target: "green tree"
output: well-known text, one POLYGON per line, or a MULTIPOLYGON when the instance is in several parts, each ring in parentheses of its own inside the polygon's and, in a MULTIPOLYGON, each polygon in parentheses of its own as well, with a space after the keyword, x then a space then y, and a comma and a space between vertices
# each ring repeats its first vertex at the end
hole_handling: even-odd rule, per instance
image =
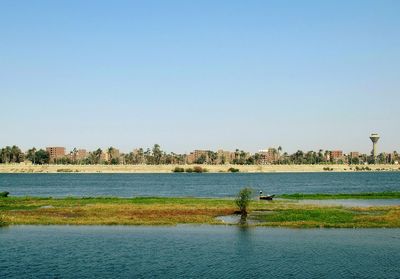
POLYGON ((50 156, 48 152, 42 149, 39 150, 35 152, 36 164, 40 164, 40 165, 44 164, 48 164, 50 160, 50 156))
POLYGON ((198 164, 204 164, 207 160, 207 158, 205 154, 201 154, 200 157, 195 160, 195 163, 198 164))
POLYGON ((87 160, 89 164, 99 164, 101 160, 101 156, 103 151, 101 150, 103 149, 98 148, 98 149, 90 153, 88 158, 87 160))
POLYGON ((19 163, 23 161, 23 154, 18 146, 14 145, 11 148, 11 156, 10 161, 14 163, 19 163))
POLYGON ((153 146, 152 153, 154 160, 154 164, 160 165, 159 164, 161 163, 162 155, 162 151, 159 144, 156 144, 153 146))
POLYGON ((277 150, 278 150, 278 163, 281 164, 281 154, 282 150, 283 150, 281 146, 279 146, 277 150))
POLYGON ((252 189, 248 188, 249 187, 241 189, 237 196, 235 200, 236 205, 238 206, 239 210, 242 215, 247 215, 247 210, 251 200, 252 189))
POLYGON ((72 161, 75 165, 77 162, 77 157, 78 151, 76 147, 75 146, 71 152, 72 161))
POLYGON ((32 148, 27 151, 27 159, 31 161, 34 164, 36 164, 36 151, 37 151, 35 147, 32 148))

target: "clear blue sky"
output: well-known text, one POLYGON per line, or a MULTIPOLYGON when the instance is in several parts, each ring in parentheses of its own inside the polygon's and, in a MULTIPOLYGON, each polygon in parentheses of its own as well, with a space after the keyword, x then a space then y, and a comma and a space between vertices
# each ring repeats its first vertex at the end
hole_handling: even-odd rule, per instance
POLYGON ((368 136, 373 131, 381 134, 380 151, 400 150, 400 1, 231 1, 52 1, 27 1, 9 0, 0 2, 0 146, 16 144, 24 149, 51 145, 92 149, 113 146, 125 151, 158 143, 167 151, 188 152, 196 148, 233 150, 237 148, 251 151, 281 145, 285 151, 329 149, 370 152, 371 146, 368 136))

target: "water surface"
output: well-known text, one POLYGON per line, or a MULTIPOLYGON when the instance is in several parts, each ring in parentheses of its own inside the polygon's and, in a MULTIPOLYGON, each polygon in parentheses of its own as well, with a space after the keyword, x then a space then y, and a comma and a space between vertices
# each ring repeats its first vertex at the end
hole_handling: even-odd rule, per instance
POLYGON ((0 229, 0 278, 400 278, 400 229, 322 229, 302 230, 259 228, 242 229, 238 227, 212 226, 141 227, 34 226, 14 226, 0 229))
POLYGON ((303 193, 349 193, 395 191, 400 191, 400 172, 376 172, 372 173, 243 173, 231 174, 227 173, 185 174, 60 174, 0 174, 0 191, 7 191, 16 196, 51 196, 55 197, 76 196, 117 196, 121 197, 144 196, 177 196, 182 197, 186 196, 203 197, 231 197, 236 195, 240 189, 246 186, 252 187, 256 190, 262 190, 266 193, 280 194, 303 193))

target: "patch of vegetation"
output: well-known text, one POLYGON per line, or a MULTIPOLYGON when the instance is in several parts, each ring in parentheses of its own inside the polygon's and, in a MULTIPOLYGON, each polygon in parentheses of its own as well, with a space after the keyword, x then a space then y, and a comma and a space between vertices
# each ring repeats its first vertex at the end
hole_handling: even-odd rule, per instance
POLYGON ((328 167, 324 167, 323 170, 326 171, 333 171, 333 168, 328 167))
POLYGON ((191 168, 186 168, 185 172, 186 171, 188 173, 192 173, 193 171, 193 169, 191 168))
POLYGON ((356 166, 355 169, 357 171, 371 171, 371 168, 367 167, 369 166, 363 167, 356 166))
POLYGON ((216 216, 233 214, 234 209, 232 200, 205 199, 185 198, 168 198, 146 197, 124 199, 122 198, 73 198, 53 199, 31 198, 14 198, 0 205, 0 214, 4 213, 6 217, 12 220, 12 224, 58 224, 81 225, 174 225, 183 223, 194 224, 215 224, 220 222, 214 219, 216 216))
POLYGON ((292 205, 283 207, 281 206, 257 214, 253 218, 261 222, 261 226, 278 226, 283 227, 306 228, 324 227, 327 228, 396 228, 400 227, 400 209, 398 206, 380 207, 373 208, 369 207, 365 208, 327 207, 305 205, 299 206, 292 205))
POLYGON ((186 170, 184 168, 180 167, 175 167, 172 171, 175 173, 182 173, 186 170))
POLYGON ((207 172, 209 171, 205 168, 199 166, 195 166, 193 169, 193 172, 198 173, 202 173, 207 172))
POLYGON ((240 170, 236 168, 231 167, 231 168, 228 169, 228 172, 235 173, 239 172, 240 170))
POLYGON ((57 172, 60 173, 70 173, 74 171, 71 169, 65 168, 61 168, 63 169, 57 169, 57 172))
POLYGON ((3 216, 1 214, 0 216, 0 227, 7 226, 8 225, 6 221, 5 221, 3 216))
POLYGON ((337 199, 400 199, 400 192, 370 192, 368 193, 350 193, 328 194, 304 194, 300 193, 290 194, 283 194, 278 196, 279 198, 290 199, 310 199, 314 200, 337 199))
POLYGON ((268 223, 280 223, 278 224, 287 223, 300 222, 313 224, 318 222, 318 226, 320 225, 333 227, 334 226, 339 226, 344 223, 353 223, 354 214, 353 213, 342 208, 317 208, 315 209, 284 209, 275 211, 269 214, 257 216, 258 220, 268 223))
POLYGON ((243 189, 236 199, 186 198, 143 197, 127 198, 105 197, 91 197, 79 198, 75 197, 61 198, 17 197, 10 197, 6 199, 0 199, 0 213, 2 225, 22 224, 43 225, 55 224, 66 225, 165 225, 188 224, 223 224, 214 217, 234 214, 239 209, 248 212, 248 218, 252 218, 262 222, 256 225, 265 226, 278 226, 298 228, 332 227, 345 228, 373 228, 377 227, 400 228, 400 206, 358 207, 347 207, 301 204, 287 200, 278 200, 267 203, 251 199, 251 193, 247 190, 243 189))

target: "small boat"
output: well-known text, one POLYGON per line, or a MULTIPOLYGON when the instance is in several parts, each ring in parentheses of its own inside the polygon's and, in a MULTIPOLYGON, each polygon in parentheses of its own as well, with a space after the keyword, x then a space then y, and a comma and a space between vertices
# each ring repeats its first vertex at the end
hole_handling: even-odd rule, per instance
POLYGON ((275 196, 276 195, 260 195, 259 198, 261 200, 268 200, 272 201, 275 196))
POLYGON ((6 191, 4 192, 0 192, 0 197, 5 197, 6 198, 9 194, 10 193, 6 191))

